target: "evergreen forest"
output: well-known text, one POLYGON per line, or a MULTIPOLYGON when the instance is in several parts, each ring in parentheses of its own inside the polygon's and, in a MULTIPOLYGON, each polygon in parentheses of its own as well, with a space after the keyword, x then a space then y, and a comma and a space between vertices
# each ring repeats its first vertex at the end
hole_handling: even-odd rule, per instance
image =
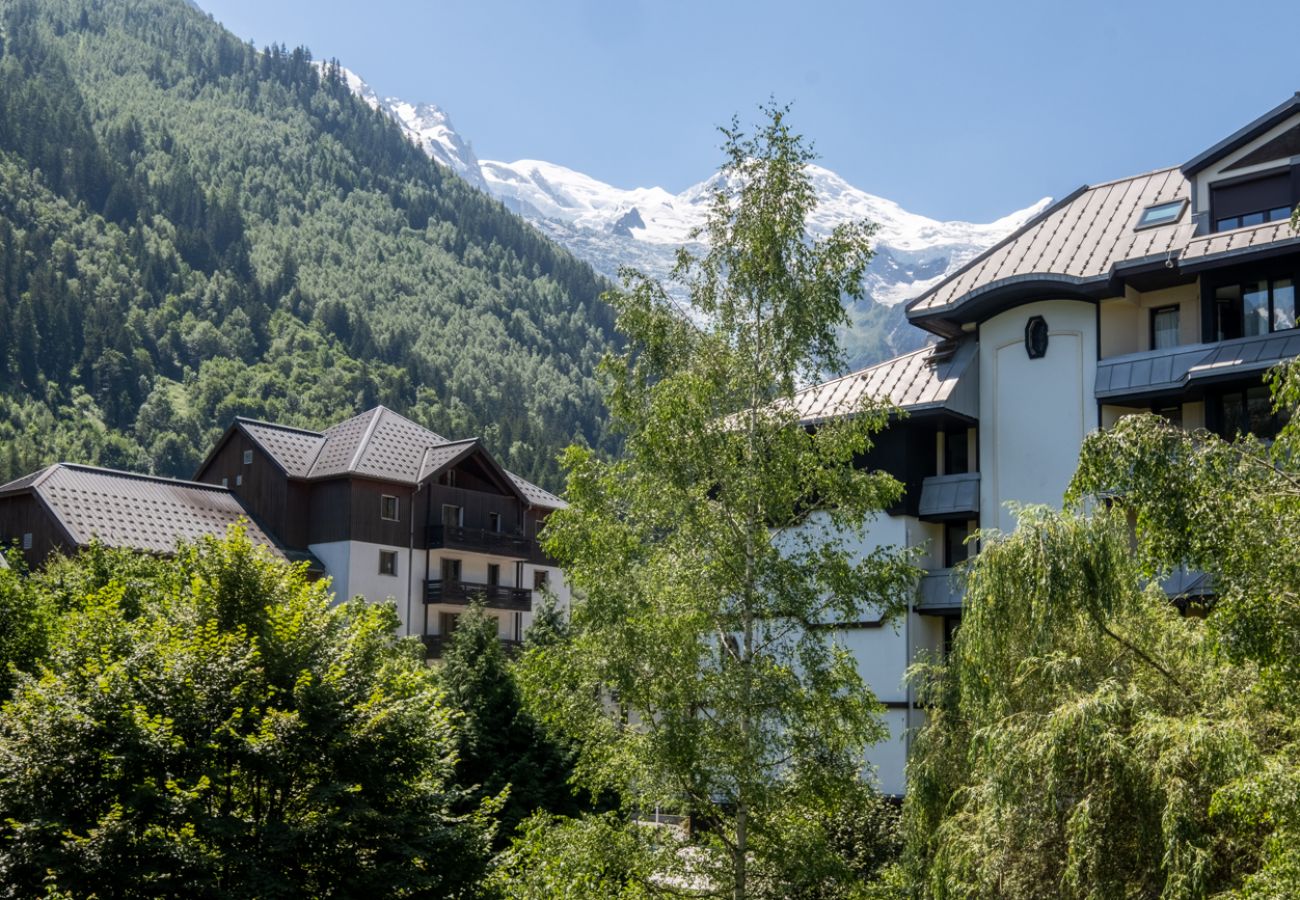
POLYGON ((544 485, 558 487, 557 451, 572 442, 607 446, 594 366, 615 339, 600 277, 500 205, 427 158, 393 123, 349 92, 336 64, 316 62, 308 50, 247 45, 183 0, 0 0, 0 482, 59 459, 189 478, 212 440, 238 415, 319 429, 380 402, 451 438, 481 436, 508 467, 544 485))

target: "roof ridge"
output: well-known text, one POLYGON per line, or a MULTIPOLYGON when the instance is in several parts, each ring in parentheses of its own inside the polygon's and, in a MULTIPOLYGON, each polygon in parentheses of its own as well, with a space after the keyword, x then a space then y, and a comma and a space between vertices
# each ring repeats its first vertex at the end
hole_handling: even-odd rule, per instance
POLYGON ((931 344, 927 344, 917 349, 890 358, 814 384, 808 385, 796 391, 795 395, 821 388, 843 381, 862 376, 875 369, 890 365, 919 354, 931 352, 935 346, 931 344))
POLYGON ((346 471, 350 473, 354 473, 383 415, 388 410, 381 404, 375 407, 370 411, 371 419, 360 441, 359 441, 346 471))
POLYGON ((1178 165, 1161 167, 1141 173, 1097 183, 1094 185, 1085 185, 1085 190, 1092 190, 1105 187, 1113 186, 1128 181, 1132 181, 1143 178, 1148 178, 1160 174, 1180 170, 1178 165))
POLYGON ((323 433, 307 429, 264 420, 260 420, 242 416, 236 416, 234 420, 236 423, 273 428, 278 430, 294 432, 315 437, 324 437, 323 433))
MULTIPOLYGON (((49 466, 49 471, 58 468, 66 468, 98 474, 179 486, 199 488, 234 495, 228 487, 197 481, 174 478, 166 476, 135 472, 79 463, 60 462, 49 466)), ((48 476, 48 472, 41 480, 48 476)))

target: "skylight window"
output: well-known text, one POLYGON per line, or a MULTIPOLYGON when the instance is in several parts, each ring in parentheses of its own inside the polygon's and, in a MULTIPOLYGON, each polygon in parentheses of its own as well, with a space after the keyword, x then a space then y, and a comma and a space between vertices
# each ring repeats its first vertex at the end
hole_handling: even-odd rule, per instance
POLYGON ((1174 223, 1180 218, 1187 203, 1186 199, 1180 199, 1152 205, 1144 209, 1135 228, 1140 229, 1174 223))

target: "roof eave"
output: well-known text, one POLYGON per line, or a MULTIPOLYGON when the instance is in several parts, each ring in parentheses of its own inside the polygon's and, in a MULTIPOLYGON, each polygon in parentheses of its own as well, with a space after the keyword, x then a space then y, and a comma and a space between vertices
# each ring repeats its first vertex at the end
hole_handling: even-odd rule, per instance
POLYGON ((1296 92, 1293 96, 1185 163, 1180 168, 1184 175, 1190 178, 1223 157, 1245 145, 1300 110, 1300 92, 1296 92))

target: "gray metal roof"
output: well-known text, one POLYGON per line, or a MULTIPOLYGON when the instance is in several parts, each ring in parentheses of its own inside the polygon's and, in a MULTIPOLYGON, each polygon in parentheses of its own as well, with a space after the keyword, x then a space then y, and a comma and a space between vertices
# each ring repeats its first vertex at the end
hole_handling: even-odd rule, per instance
POLYGON ((242 524, 251 541, 268 546, 277 556, 285 556, 272 539, 255 524, 236 496, 227 489, 215 486, 60 462, 0 488, 0 496, 29 491, 38 497, 75 543, 85 545, 96 539, 110 547, 124 547, 159 553, 174 552, 178 541, 193 541, 204 536, 222 536, 231 525, 242 524))
POLYGON ((950 518, 962 516, 973 519, 979 513, 980 473, 961 473, 941 476, 933 476, 923 479, 918 512, 921 518, 950 518))
POLYGON ((235 425, 246 433, 293 478, 320 479, 354 475, 412 485, 417 485, 477 446, 518 491, 526 502, 549 508, 559 508, 565 505, 558 497, 500 468, 476 439, 451 441, 383 406, 379 406, 330 427, 321 433, 240 418, 235 425))
POLYGON ((1178 392, 1197 382, 1213 381, 1233 376, 1262 373, 1283 360, 1300 356, 1300 332, 1289 331, 1212 343, 1130 354, 1098 361, 1095 388, 1096 399, 1103 400, 1178 392))
POLYGON ((242 430, 270 456, 278 462, 291 477, 306 478, 312 466, 325 443, 325 437, 320 434, 270 423, 239 419, 238 423, 242 430))
POLYGON ((1233 256, 1254 252, 1266 246, 1279 251, 1300 247, 1300 235, 1292 229, 1289 219, 1204 235, 1191 240, 1180 255, 1180 268, 1194 270, 1203 264, 1208 265, 1233 256))
POLYGON ((1016 282, 1041 280, 1071 287, 1109 280, 1115 266, 1142 260, 1165 258, 1183 248, 1193 232, 1192 218, 1186 209, 1173 224, 1135 229, 1142 211, 1155 204, 1190 198, 1190 184, 1179 169, 1174 167, 1078 190, 1037 217, 1006 239, 912 302, 906 307, 911 318, 952 311, 975 296, 1016 282))
POLYGON ((950 355, 938 355, 934 347, 927 347, 797 392, 794 399, 801 421, 809 424, 857 412, 869 401, 885 402, 909 411, 943 409, 974 418, 978 417, 977 344, 971 339, 958 345, 950 355))

